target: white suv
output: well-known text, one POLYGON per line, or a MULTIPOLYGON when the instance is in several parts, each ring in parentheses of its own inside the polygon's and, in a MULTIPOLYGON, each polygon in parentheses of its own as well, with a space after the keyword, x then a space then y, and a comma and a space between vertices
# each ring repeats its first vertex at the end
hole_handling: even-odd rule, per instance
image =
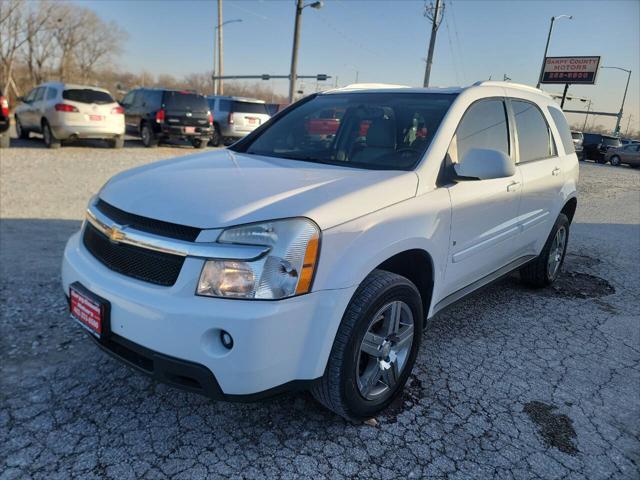
POLYGON ((108 91, 97 87, 49 82, 32 89, 25 97, 21 98, 22 102, 15 110, 15 126, 17 135, 23 139, 29 138, 30 132, 41 133, 46 146, 50 148, 59 148, 62 141, 80 139, 105 139, 112 148, 121 148, 124 143, 125 124, 124 117, 124 109, 116 102, 108 91))
POLYGON ((551 284, 560 272, 576 202, 578 163, 567 121, 554 101, 539 90, 509 83, 483 82, 467 88, 439 89, 352 87, 309 96, 279 114, 228 149, 143 166, 116 175, 91 199, 83 227, 67 243, 62 269, 63 285, 73 316, 106 351, 162 381, 218 399, 256 399, 285 390, 307 388, 328 408, 350 420, 368 418, 387 406, 400 391, 412 369, 427 319, 458 299, 517 268, 524 282, 536 288, 551 284), (320 136, 308 132, 308 121, 327 109, 341 112, 334 133, 320 136))

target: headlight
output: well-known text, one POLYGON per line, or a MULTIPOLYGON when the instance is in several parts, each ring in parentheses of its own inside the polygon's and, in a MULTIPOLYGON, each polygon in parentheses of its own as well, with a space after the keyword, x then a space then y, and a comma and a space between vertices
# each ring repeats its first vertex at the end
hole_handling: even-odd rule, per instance
POLYGON ((217 297, 253 299, 279 299, 310 292, 319 252, 320 230, 314 222, 303 217, 235 227, 224 230, 218 239, 219 243, 228 243, 258 245, 270 247, 269 254, 258 260, 249 262, 233 260, 207 260, 200 275, 197 290, 198 295, 217 297))

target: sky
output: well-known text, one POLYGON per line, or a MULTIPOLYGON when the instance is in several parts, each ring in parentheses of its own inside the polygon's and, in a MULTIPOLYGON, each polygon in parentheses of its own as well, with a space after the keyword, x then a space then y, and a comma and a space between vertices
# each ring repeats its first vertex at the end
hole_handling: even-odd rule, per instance
MULTIPOLYGON (((640 130, 640 0, 511 0, 445 0, 444 16, 438 32, 430 85, 444 86, 465 85, 484 79, 502 80, 505 74, 514 82, 536 85, 551 17, 566 14, 574 18, 556 20, 549 49, 549 56, 601 55, 601 65, 622 67, 633 71, 621 127, 624 134, 631 113, 631 130, 640 130)), ((395 83, 417 86, 422 84, 431 26, 424 14, 425 1, 420 0, 325 0, 323 9, 303 9, 298 74, 309 75, 324 73, 334 77, 326 83, 344 85, 357 81, 395 83)), ((216 0, 128 0, 75 0, 79 4, 91 8, 105 20, 117 22, 128 34, 123 53, 116 61, 123 68, 134 72, 167 73, 176 76, 212 70, 214 26, 217 20, 216 0)), ((295 0, 223 0, 223 20, 242 19, 224 27, 224 70, 227 75, 289 74, 295 10, 295 0)), ((619 110, 626 80, 626 72, 608 69, 599 71, 596 86, 570 86, 569 94, 592 99, 592 110, 615 112, 619 110)), ((271 80, 273 87, 280 93, 287 92, 287 80, 271 80)), ((575 100, 565 103, 565 108, 586 109, 586 102, 575 100)), ((588 122, 613 126, 615 119, 599 117, 588 122)), ((314 79, 301 85, 306 94, 315 90, 316 83, 314 79)), ((549 92, 562 92, 561 84, 542 87, 549 92)), ((582 123, 584 116, 569 114, 569 121, 582 123)))

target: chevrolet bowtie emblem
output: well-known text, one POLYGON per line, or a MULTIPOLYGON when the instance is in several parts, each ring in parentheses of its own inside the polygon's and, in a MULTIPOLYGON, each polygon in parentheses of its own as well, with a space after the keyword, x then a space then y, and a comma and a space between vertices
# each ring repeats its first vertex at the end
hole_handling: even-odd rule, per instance
POLYGON ((109 228, 107 232, 106 232, 111 242, 118 242, 124 239, 126 235, 125 234, 123 230, 127 227, 124 226, 114 226, 110 228, 109 228))

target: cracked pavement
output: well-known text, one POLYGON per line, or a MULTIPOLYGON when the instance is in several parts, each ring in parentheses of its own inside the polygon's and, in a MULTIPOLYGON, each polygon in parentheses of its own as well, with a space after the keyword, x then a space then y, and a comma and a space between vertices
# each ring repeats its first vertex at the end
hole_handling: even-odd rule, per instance
POLYGON ((461 302, 430 320, 414 371, 402 396, 370 425, 353 425, 325 410, 306 393, 291 394, 260 403, 234 404, 214 401, 156 383, 103 354, 68 317, 59 281, 60 256, 67 237, 76 230, 88 197, 114 172, 158 158, 193 152, 176 148, 107 150, 81 146, 64 148, 57 152, 39 149, 35 140, 0 152, 0 479, 25 478, 324 478, 635 479, 640 475, 640 171, 582 162, 579 202, 562 277, 554 287, 534 292, 520 285, 514 275, 461 302))

